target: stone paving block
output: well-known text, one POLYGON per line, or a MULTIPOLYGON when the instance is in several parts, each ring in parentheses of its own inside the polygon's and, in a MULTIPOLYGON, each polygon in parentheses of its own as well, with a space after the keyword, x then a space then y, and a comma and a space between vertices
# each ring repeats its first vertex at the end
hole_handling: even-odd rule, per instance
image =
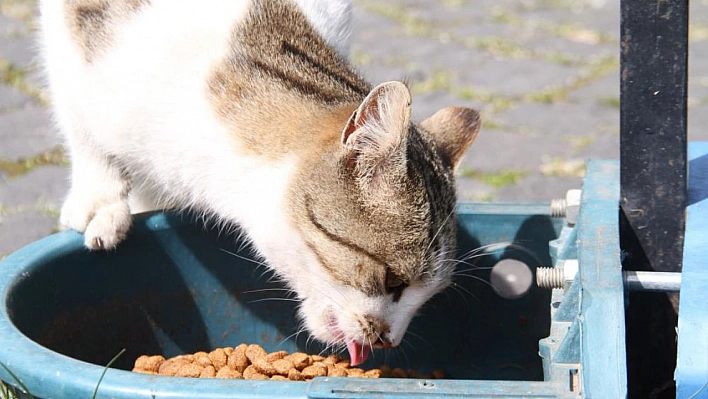
POLYGON ((357 66, 357 69, 361 76, 362 76, 374 86, 387 81, 404 79, 408 73, 404 68, 387 65, 377 62, 371 62, 364 65, 357 66))
POLYGON ((532 173, 538 171, 544 155, 551 154, 562 156, 568 151, 569 143, 559 140, 550 140, 546 137, 534 135, 509 132, 501 129, 482 129, 477 138, 468 151, 461 162, 460 169, 470 169, 483 172, 498 172, 502 170, 513 170, 528 173, 532 173))
MULTIPOLYGON (((689 43, 689 51, 688 91, 689 99, 693 102, 708 103, 708 57, 703 56, 708 53, 708 40, 689 43)), ((708 31, 705 32, 708 36, 708 31)))
POLYGON ((471 68, 460 71, 460 84, 478 90, 490 92, 511 98, 540 91, 550 87, 563 85, 578 75, 578 71, 573 68, 538 59, 498 59, 479 65, 475 65, 471 68))
POLYGON ((34 104, 29 103, 22 108, 0 115, 0 158, 14 160, 30 156, 50 149, 62 142, 53 128, 48 110, 34 104))
POLYGON ((560 39, 548 34, 542 34, 535 38, 530 38, 521 42, 524 46, 531 46, 535 50, 543 57, 554 62, 564 64, 570 62, 588 63, 594 60, 618 55, 619 41, 597 43, 589 42, 582 38, 582 33, 578 33, 579 38, 574 40, 570 39, 560 39))
POLYGON ((505 126, 511 126, 539 137, 539 144, 545 144, 538 150, 543 152, 543 148, 554 141, 565 137, 580 136, 605 132, 618 124, 618 113, 616 109, 592 103, 587 104, 579 103, 557 102, 552 104, 541 103, 523 103, 514 108, 500 114, 499 118, 505 126))
MULTIPOLYGON (((483 108, 486 104, 478 102, 462 99, 448 92, 440 91, 421 94, 414 94, 412 101, 412 120, 419 122, 431 116, 439 110, 450 106, 469 107, 477 110, 481 112, 483 108)), ((483 113, 482 117, 483 121, 485 117, 483 113)))
POLYGON ((22 22, 18 20, 5 15, 0 11, 0 38, 3 40, 21 37, 25 37, 29 36, 30 32, 29 28, 22 22))
POLYGON ((476 18, 468 12, 461 10, 454 13, 453 19, 451 23, 447 23, 443 20, 431 22, 437 31, 436 36, 443 38, 458 39, 473 47, 476 40, 480 43, 496 38, 501 39, 508 43, 519 45, 525 36, 518 33, 527 35, 531 33, 530 31, 521 29, 517 26, 507 23, 493 22, 491 14, 487 11, 482 18, 476 18))
POLYGON ((502 202, 524 202, 528 201, 533 202, 549 202, 553 199, 558 198, 564 198, 567 190, 581 188, 582 178, 578 177, 560 177, 550 179, 538 174, 534 174, 523 179, 517 184, 504 187, 497 192, 495 196, 495 201, 502 202))
POLYGON ((708 140, 708 103, 699 107, 696 107, 689 109, 688 122, 688 139, 691 141, 697 141, 699 140, 704 141, 708 140))
POLYGON ((28 103, 34 101, 29 97, 15 88, 10 86, 4 85, 0 85, 0 119, 5 114, 15 109, 23 106, 28 103))
POLYGON ((4 215, 0 216, 0 255, 7 255, 32 242, 40 239, 55 232, 57 228, 57 218, 52 216, 35 211, 28 211, 17 213, 4 215))
POLYGON ((413 14, 417 17, 429 21, 439 21, 446 25, 453 23, 463 18, 475 21, 483 20, 488 18, 490 8, 495 6, 499 3, 494 0, 454 1, 405 0, 396 0, 386 2, 393 4, 404 6, 413 14))
POLYGON ((590 159, 596 159, 619 160, 619 139, 620 141, 619 130, 610 134, 602 134, 592 135, 592 142, 577 151, 571 153, 569 158, 574 159, 581 159, 585 160, 590 159))
POLYGON ((708 1, 704 0, 694 0, 689 2, 689 14, 690 22, 694 24, 703 24, 708 25, 708 1))
POLYGON ((68 167, 54 166, 43 166, 32 171, 23 176, 12 179, 8 179, 4 182, 0 182, 0 205, 11 208, 32 206, 50 207, 58 210, 67 194, 69 186, 70 169, 68 167))
POLYGON ((495 189, 487 184, 470 178, 458 177, 456 179, 458 201, 487 201, 495 196, 495 189))
POLYGON ((380 36, 381 32, 387 32, 392 29, 390 19, 378 14, 367 11, 365 7, 355 5, 352 12, 351 31, 351 44, 354 45, 368 43, 373 43, 378 40, 381 41, 380 36))
POLYGON ((446 32, 470 42, 471 47, 486 48, 489 53, 516 58, 533 58, 547 60, 557 64, 564 64, 572 61, 585 60, 617 54, 618 41, 606 42, 599 42, 599 32, 589 31, 578 28, 572 33, 554 33, 554 30, 566 29, 562 26, 542 25, 547 23, 542 21, 526 22, 519 26, 506 23, 472 23, 443 28, 446 32))
POLYGON ((549 7, 529 8, 523 14, 524 18, 541 20, 551 24, 562 25, 567 25, 571 24, 575 27, 610 34, 616 38, 619 38, 620 24, 620 2, 616 0, 599 0, 582 2, 576 1, 566 1, 564 6, 558 7, 549 7))
POLYGON ((8 61, 13 63, 21 67, 31 66, 35 60, 36 61, 37 57, 34 51, 36 44, 33 35, 21 36, 12 36, 8 37, 4 37, 0 42, 0 59, 8 61))
POLYGON ((352 50, 353 55, 361 54, 368 58, 396 66, 405 68, 408 64, 421 65, 432 65, 436 67, 455 67, 458 63, 450 64, 438 59, 442 57, 448 57, 452 54, 458 54, 467 50, 461 49, 453 43, 441 43, 438 39, 423 37, 419 37, 395 33, 395 29, 388 24, 381 28, 375 28, 379 33, 378 37, 371 37, 372 31, 356 32, 353 37, 352 50), (377 44, 374 48, 372 41, 381 40, 381 36, 385 37, 385 43, 377 44), (446 50, 441 52, 441 47, 446 50))
POLYGON ((620 84, 619 67, 602 76, 588 83, 581 87, 569 92, 567 99, 570 102, 602 105, 610 110, 614 110, 617 116, 617 123, 619 123, 619 108, 620 84))

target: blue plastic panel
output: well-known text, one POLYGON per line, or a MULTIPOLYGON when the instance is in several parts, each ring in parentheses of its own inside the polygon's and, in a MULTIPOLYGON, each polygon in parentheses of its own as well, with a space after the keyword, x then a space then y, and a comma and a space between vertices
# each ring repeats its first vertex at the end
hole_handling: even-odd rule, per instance
POLYGON ((677 385, 677 398, 684 399, 708 398, 708 230, 708 142, 694 142, 689 145, 689 192, 684 249, 683 265, 678 326, 678 356, 675 377, 677 385))
POLYGON ((614 161, 598 161, 592 160, 588 162, 586 178, 584 182, 578 224, 578 248, 580 279, 582 285, 581 298, 580 330, 581 340, 581 356, 583 368, 583 387, 587 398, 624 398, 627 394, 627 382, 624 313, 624 296, 620 257, 619 236, 619 164, 614 161))

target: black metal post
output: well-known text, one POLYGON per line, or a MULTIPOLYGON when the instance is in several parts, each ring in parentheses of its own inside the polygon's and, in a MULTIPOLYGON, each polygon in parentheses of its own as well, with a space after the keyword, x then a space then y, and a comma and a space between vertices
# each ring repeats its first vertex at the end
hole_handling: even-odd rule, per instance
MULTIPOLYGON (((688 48, 688 0, 621 0, 621 74, 620 159, 621 207, 620 239, 622 248, 626 255, 623 265, 627 270, 681 271, 687 195, 687 70, 688 48)), ((675 397, 673 381, 676 353, 674 329, 677 321, 676 297, 653 293, 630 293, 627 311, 627 354, 630 397, 642 398, 659 397, 675 397)))

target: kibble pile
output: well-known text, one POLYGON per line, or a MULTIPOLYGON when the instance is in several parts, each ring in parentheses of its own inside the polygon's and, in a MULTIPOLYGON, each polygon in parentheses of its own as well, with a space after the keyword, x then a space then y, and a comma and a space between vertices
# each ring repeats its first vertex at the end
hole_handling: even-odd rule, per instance
POLYGON ((169 359, 159 355, 153 356, 143 355, 136 360, 133 371, 140 373, 187 377, 259 380, 275 380, 308 381, 319 376, 374 378, 445 378, 444 373, 438 369, 431 375, 421 375, 412 370, 406 370, 384 366, 368 370, 350 367, 350 363, 334 354, 326 357, 298 352, 291 354, 285 351, 267 353, 261 346, 254 344, 242 344, 234 348, 218 348, 209 353, 205 352, 177 356, 169 359))

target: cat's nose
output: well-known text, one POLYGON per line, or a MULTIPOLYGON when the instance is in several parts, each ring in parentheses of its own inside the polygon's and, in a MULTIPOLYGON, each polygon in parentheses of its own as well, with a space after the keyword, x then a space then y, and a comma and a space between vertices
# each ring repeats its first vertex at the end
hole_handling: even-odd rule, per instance
POLYGON ((393 343, 394 341, 390 334, 386 332, 384 332, 379 335, 377 340, 374 342, 373 346, 379 348, 390 348, 394 346, 393 343))
POLYGON ((395 346, 395 337, 391 335, 391 329, 389 324, 383 319, 370 315, 365 315, 366 324, 365 335, 368 336, 373 347, 380 348, 390 348, 395 346))

